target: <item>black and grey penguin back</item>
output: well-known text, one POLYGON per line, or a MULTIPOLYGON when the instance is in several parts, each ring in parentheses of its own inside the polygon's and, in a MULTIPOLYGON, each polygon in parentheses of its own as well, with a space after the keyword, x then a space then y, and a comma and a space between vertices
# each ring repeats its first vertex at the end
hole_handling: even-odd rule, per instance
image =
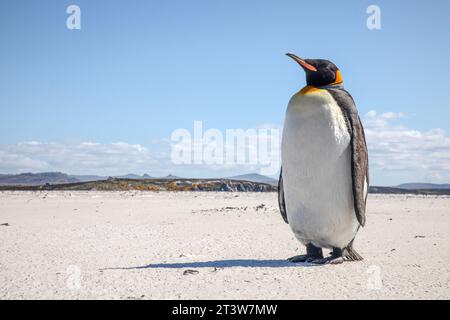
POLYGON ((346 121, 351 139, 351 163, 352 183, 354 207, 357 219, 361 226, 364 226, 366 222, 366 211, 367 191, 369 187, 369 169, 367 145, 366 144, 364 129, 358 114, 353 98, 346 90, 338 88, 327 88, 326 90, 330 93, 341 109, 346 121))

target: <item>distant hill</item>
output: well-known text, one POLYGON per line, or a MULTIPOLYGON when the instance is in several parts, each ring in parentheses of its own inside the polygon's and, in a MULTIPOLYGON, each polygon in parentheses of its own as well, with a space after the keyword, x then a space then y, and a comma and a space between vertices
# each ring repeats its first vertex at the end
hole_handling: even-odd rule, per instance
POLYGON ((153 177, 147 174, 141 175, 143 176, 139 175, 130 173, 130 174, 119 176, 115 176, 116 178, 125 179, 152 179, 153 177))
MULTIPOLYGON (((32 173, 10 174, 0 174, 0 185, 32 186, 36 186, 48 184, 63 184, 81 182, 98 181, 107 180, 109 177, 94 175, 69 175, 64 173, 58 172, 44 172, 42 173, 32 173)), ((142 175, 142 176, 134 174, 127 174, 129 175, 119 176, 114 178, 133 179, 151 179, 154 178, 147 174, 142 175)))
POLYGON ((396 186, 399 188, 411 190, 414 189, 450 189, 450 184, 442 184, 424 183, 406 183, 396 186))
POLYGON ((276 186, 278 185, 278 179, 274 179, 266 176, 255 173, 251 173, 249 174, 239 175, 226 178, 226 179, 237 180, 242 180, 249 181, 253 182, 264 183, 276 186))
MULTIPOLYGON (((106 180, 108 177, 93 175, 69 175, 69 178, 75 179, 75 180, 80 182, 93 181, 106 180)), ((52 182, 47 182, 50 183, 52 182)))
POLYGON ((183 179, 179 177, 171 174, 168 175, 164 177, 158 178, 161 179, 165 179, 169 180, 174 179, 183 179))
POLYGON ((0 175, 0 185, 22 185, 26 186, 37 185, 42 185, 47 183, 56 184, 60 184, 78 182, 76 178, 69 176, 66 174, 58 172, 46 172, 37 174, 31 173, 25 173, 14 175, 0 175))
POLYGON ((372 186, 370 187, 369 188, 369 193, 372 194, 406 194, 427 195, 450 195, 450 189, 406 189, 394 187, 386 187, 372 186))

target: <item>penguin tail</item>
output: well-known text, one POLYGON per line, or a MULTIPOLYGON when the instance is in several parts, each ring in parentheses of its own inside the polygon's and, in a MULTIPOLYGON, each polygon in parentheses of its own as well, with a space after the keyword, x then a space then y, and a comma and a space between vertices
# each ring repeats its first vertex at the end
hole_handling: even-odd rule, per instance
POLYGON ((359 261, 363 260, 363 257, 359 254, 356 251, 353 247, 353 239, 348 246, 343 250, 343 256, 346 261, 359 261))

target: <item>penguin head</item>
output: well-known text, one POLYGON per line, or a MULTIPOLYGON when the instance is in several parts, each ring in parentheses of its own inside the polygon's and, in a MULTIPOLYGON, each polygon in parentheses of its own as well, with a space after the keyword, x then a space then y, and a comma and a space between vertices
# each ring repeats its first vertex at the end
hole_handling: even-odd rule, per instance
POLYGON ((320 87, 330 85, 344 83, 340 72, 336 65, 330 61, 322 59, 303 59, 291 53, 285 54, 298 63, 304 70, 306 74, 306 79, 307 85, 316 87, 320 87))

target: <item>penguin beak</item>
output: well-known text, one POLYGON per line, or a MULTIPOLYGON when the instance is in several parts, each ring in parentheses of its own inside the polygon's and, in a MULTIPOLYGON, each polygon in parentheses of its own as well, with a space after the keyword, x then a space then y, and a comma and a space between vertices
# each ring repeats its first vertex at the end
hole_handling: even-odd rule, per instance
POLYGON ((314 66, 308 63, 299 57, 292 53, 287 53, 286 55, 288 56, 298 63, 301 67, 310 71, 312 71, 316 72, 317 70, 314 66))

